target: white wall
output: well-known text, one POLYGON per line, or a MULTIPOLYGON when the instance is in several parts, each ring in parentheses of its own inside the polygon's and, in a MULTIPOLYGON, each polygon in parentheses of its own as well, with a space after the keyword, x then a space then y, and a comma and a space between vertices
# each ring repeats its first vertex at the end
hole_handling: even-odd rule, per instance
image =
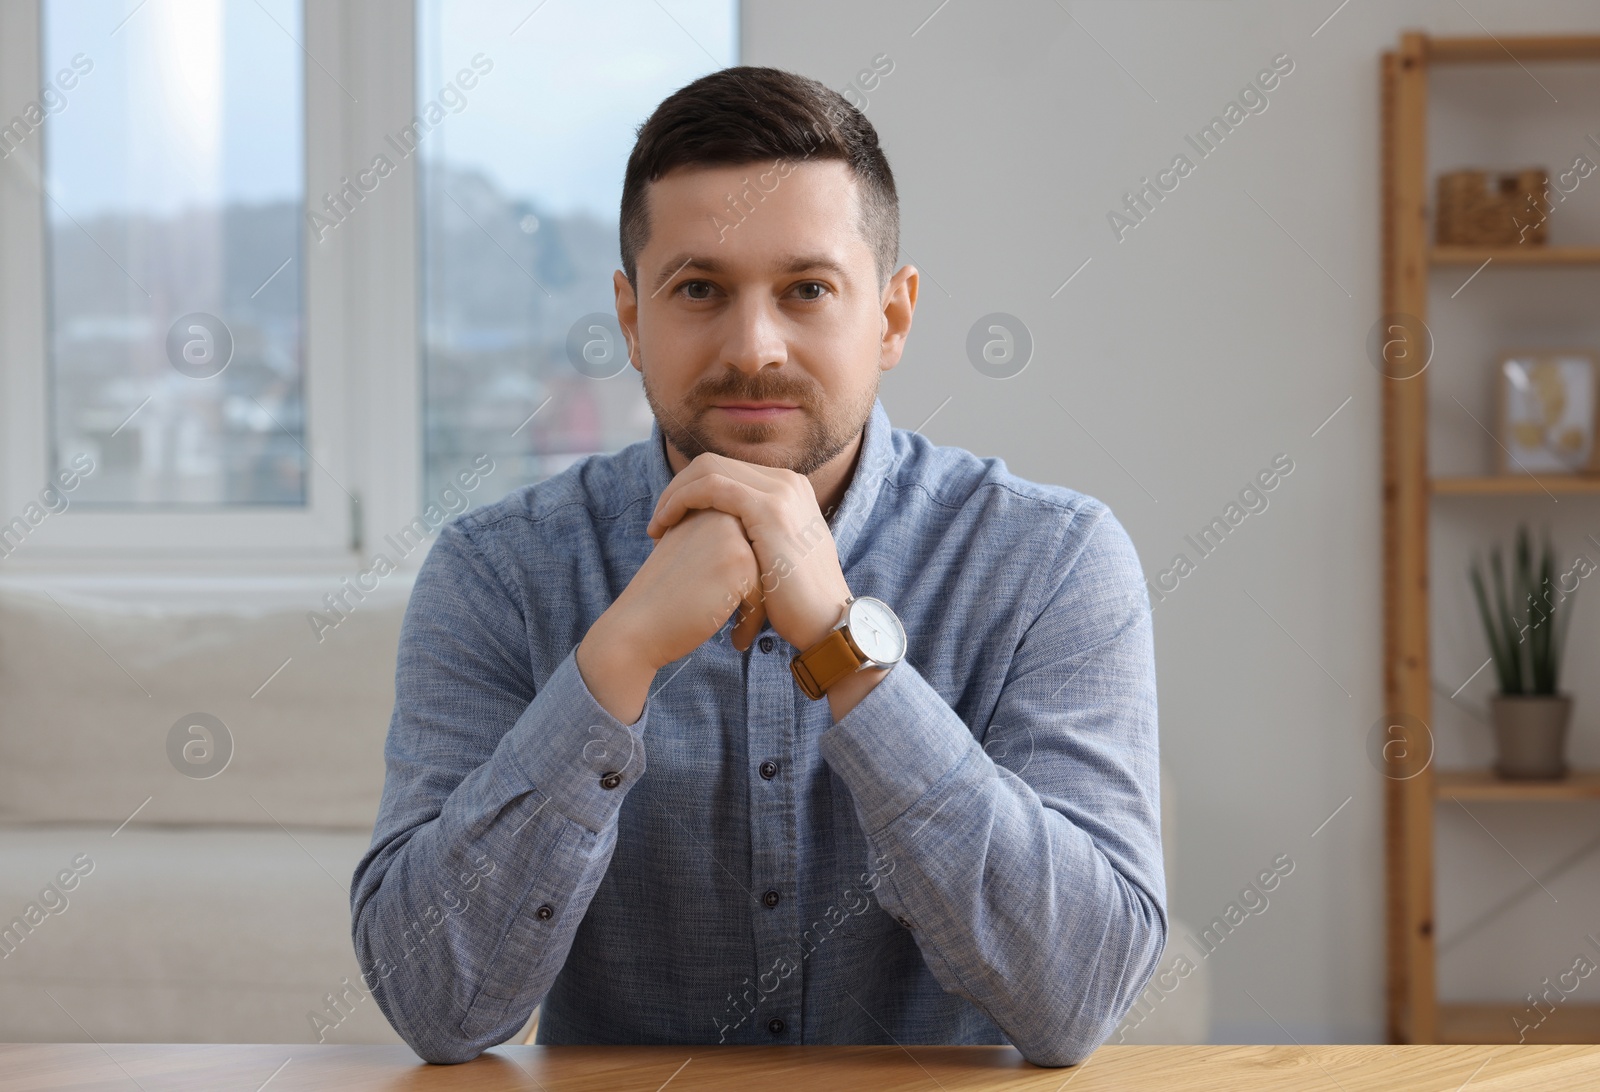
MULTIPOLYGON (((904 255, 926 275, 909 353, 882 386, 890 417, 943 443, 1000 456, 1023 477, 1066 484, 1106 500, 1130 531, 1152 580, 1210 519, 1281 452, 1294 460, 1293 474, 1155 609, 1163 742, 1180 829, 1171 908, 1193 923, 1211 919, 1281 853, 1296 863, 1270 903, 1211 956, 1216 1041, 1375 1041, 1383 1038, 1382 780, 1365 755, 1369 729, 1382 714, 1379 380, 1364 347, 1380 308, 1378 58, 1408 26, 1444 34, 1600 33, 1600 8, 1576 0, 1490 5, 1478 0, 1368 4, 976 2, 972 0, 746 5, 744 62, 795 68, 840 89, 884 51, 896 66, 866 103, 898 176, 904 255), (965 359, 968 327, 990 311, 1020 317, 1037 343, 1029 368, 1005 382, 984 377, 965 359), (1184 142, 1281 53, 1295 63, 1269 102, 1204 160, 1184 142), (1119 243, 1106 218, 1128 190, 1187 152, 1196 169, 1119 243)), ((1596 805, 1473 807, 1440 809, 1440 979, 1447 998, 1517 998, 1566 968, 1600 920, 1593 855, 1539 889, 1530 882, 1593 835, 1596 805), (1533 894, 1454 945, 1469 920, 1526 886, 1533 894)), ((1488 406, 1487 368, 1499 344, 1600 344, 1596 271, 1489 271, 1451 300, 1470 269, 1436 273, 1433 307, 1441 351, 1430 372, 1441 470, 1488 470, 1489 442, 1454 405, 1488 406)), ((1558 105, 1510 63, 1440 82, 1434 169, 1473 163, 1566 165, 1600 129, 1600 76, 1545 74, 1558 105), (1492 140, 1453 128, 1487 106, 1492 140)), ((1487 656, 1468 598, 1464 551, 1522 519, 1549 520, 1566 559, 1600 523, 1594 499, 1454 502, 1435 521, 1435 675, 1449 695, 1487 656)), ((1571 755, 1580 765, 1600 765, 1600 681, 1593 670, 1600 620, 1591 606, 1575 616, 1566 671, 1578 698, 1571 755)), ((1488 728, 1440 697, 1435 706, 1441 765, 1488 761, 1488 728)), ((1554 241, 1600 241, 1600 174, 1562 208, 1554 241)), ((1493 685, 1490 669, 1456 699, 1478 709, 1493 685)))

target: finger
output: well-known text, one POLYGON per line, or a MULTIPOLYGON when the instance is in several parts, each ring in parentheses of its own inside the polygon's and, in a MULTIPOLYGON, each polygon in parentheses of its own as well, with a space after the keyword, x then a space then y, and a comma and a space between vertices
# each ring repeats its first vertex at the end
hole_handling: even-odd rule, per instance
POLYGON ((705 452, 695 458, 687 467, 670 481, 658 498, 646 531, 653 535, 661 528, 660 517, 678 492, 694 483, 712 476, 718 476, 747 486, 752 493, 773 492, 784 472, 705 452))
POLYGON ((757 506, 762 498, 749 486, 723 476, 705 476, 676 490, 656 512, 647 526, 647 533, 653 528, 664 529, 673 525, 692 509, 713 508, 738 517, 748 530, 758 516, 757 506))
POLYGON ((685 486, 709 474, 716 473, 726 473, 732 469, 734 461, 726 459, 709 452, 705 452, 691 460, 686 467, 669 481, 657 499, 652 515, 651 526, 660 526, 655 518, 674 493, 685 486))
POLYGON ((647 524, 646 533, 653 538, 657 537, 665 530, 667 525, 660 520, 660 513, 670 494, 675 491, 676 479, 673 481, 668 484, 659 498, 647 524))
POLYGON ((659 498, 646 529, 648 534, 658 533, 681 519, 688 507, 683 504, 682 495, 685 490, 705 481, 712 472, 704 462, 693 465, 668 484, 659 498))

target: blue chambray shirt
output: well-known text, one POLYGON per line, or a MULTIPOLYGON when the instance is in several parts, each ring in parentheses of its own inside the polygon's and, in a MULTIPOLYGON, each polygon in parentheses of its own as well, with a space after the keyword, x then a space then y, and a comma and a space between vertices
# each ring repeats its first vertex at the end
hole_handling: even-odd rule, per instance
POLYGON ((892 426, 875 400, 855 471, 829 528, 850 590, 888 601, 907 629, 909 654, 836 725, 827 700, 807 700, 789 671, 796 650, 768 627, 746 653, 731 646, 732 617, 714 639, 657 673, 639 721, 625 727, 595 701, 575 665, 574 648, 635 574, 654 544, 644 530, 671 473, 658 423, 649 440, 594 457, 447 523, 421 566, 402 625, 384 787, 371 845, 352 877, 352 932, 365 983, 398 1033, 428 1062, 462 1062, 513 1035, 540 1003, 539 1044, 1012 1044, 1037 1065, 1077 1064, 1105 1040, 1145 986, 1163 953, 1168 928, 1160 836, 1156 686, 1148 594, 1133 544, 1106 504, 1072 489, 1018 479, 1003 464, 892 426))

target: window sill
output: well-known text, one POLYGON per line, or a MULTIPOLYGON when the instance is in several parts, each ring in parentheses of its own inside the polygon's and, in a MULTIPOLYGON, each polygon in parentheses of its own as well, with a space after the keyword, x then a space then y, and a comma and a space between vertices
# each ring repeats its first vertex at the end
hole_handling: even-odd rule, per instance
POLYGON ((280 611, 289 603, 304 609, 319 609, 324 596, 358 588, 363 599, 375 605, 408 600, 424 550, 418 550, 410 561, 382 577, 368 571, 371 561, 349 553, 330 555, 207 558, 106 556, 87 553, 46 557, 0 559, 0 595, 54 598, 64 606, 74 603, 100 609, 137 612, 253 615, 280 611))

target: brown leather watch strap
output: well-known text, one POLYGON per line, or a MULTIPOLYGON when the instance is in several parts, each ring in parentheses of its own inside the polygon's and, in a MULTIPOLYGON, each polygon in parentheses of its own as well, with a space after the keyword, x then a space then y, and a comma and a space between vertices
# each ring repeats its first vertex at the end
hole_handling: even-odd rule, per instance
POLYGON ((836 628, 811 648, 795 656, 791 662, 791 670, 801 688, 811 700, 820 700, 837 680, 858 670, 864 662, 850 644, 842 628, 836 628))

